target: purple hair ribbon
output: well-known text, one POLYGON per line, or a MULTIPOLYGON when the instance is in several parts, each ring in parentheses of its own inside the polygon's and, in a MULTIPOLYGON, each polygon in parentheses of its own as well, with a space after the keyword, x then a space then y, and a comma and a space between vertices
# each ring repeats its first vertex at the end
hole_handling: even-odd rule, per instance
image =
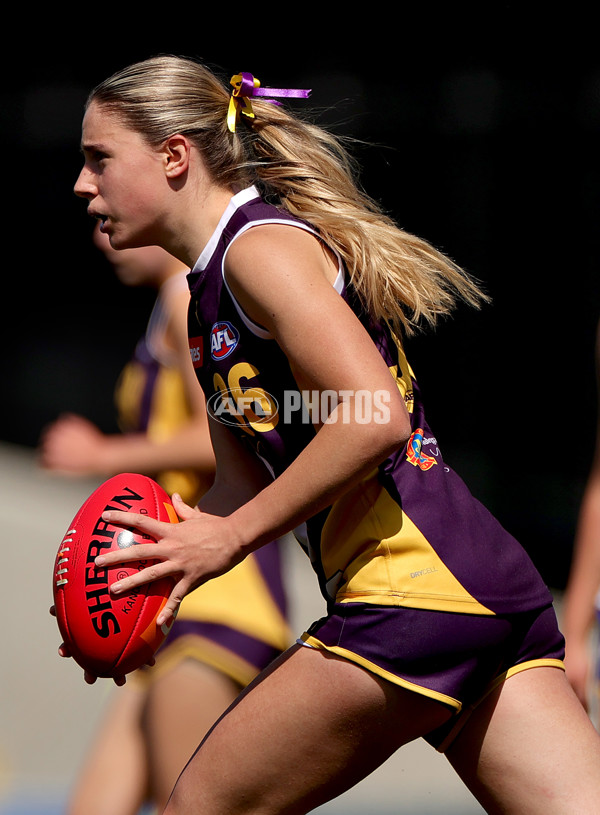
POLYGON ((312 90, 271 88, 260 88, 260 81, 247 72, 243 72, 233 76, 229 82, 234 88, 230 100, 227 118, 228 128, 231 132, 235 132, 237 122, 240 115, 255 118, 250 98, 261 97, 266 101, 278 105, 282 104, 272 97, 285 98, 308 98, 312 90))

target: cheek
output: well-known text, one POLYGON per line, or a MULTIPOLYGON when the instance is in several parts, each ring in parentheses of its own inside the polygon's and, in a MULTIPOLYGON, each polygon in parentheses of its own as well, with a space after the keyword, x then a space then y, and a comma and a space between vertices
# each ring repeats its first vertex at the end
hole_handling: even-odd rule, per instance
POLYGON ((114 181, 118 186, 118 194, 121 201, 134 207, 139 211, 151 210, 155 208, 161 184, 164 184, 164 179, 158 174, 155 162, 141 161, 131 161, 121 166, 118 176, 114 181))
POLYGON ((155 221, 159 213, 159 197, 154 186, 146 182, 138 183, 122 188, 119 204, 121 211, 121 216, 132 224, 136 224, 141 227, 144 225, 155 221))
POLYGON ((160 228, 162 212, 160 205, 160 197, 153 186, 149 185, 136 184, 135 187, 123 190, 123 196, 119 203, 119 213, 117 217, 118 224, 116 228, 115 237, 121 244, 114 248, 136 248, 150 246, 159 242, 158 232, 160 228))

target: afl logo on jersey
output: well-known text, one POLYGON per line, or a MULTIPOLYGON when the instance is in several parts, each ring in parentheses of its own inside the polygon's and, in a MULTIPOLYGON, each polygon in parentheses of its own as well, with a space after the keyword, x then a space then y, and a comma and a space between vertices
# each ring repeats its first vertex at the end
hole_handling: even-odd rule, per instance
POLYGON ((213 359, 218 360, 224 359, 231 354, 237 345, 239 340, 239 332, 230 322, 225 321, 216 323, 212 326, 210 338, 211 355, 213 359))

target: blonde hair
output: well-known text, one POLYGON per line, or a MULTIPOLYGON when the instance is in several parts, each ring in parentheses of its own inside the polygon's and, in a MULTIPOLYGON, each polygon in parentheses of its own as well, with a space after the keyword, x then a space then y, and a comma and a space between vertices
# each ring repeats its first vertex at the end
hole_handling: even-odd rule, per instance
POLYGON ((374 320, 385 320, 409 333, 424 322, 434 326, 440 316, 449 315, 460 299, 475 307, 488 298, 473 279, 445 255, 425 241, 401 229, 379 206, 359 188, 352 158, 340 140, 319 127, 285 111, 282 107, 255 98, 251 101, 256 116, 248 126, 240 122, 233 135, 227 128, 227 112, 231 89, 210 70, 194 60, 185 57, 161 56, 130 65, 96 87, 88 99, 108 109, 155 147, 177 132, 186 135, 198 148, 213 179, 222 185, 243 187, 255 182, 266 197, 313 226, 327 245, 340 253, 364 309, 374 320))

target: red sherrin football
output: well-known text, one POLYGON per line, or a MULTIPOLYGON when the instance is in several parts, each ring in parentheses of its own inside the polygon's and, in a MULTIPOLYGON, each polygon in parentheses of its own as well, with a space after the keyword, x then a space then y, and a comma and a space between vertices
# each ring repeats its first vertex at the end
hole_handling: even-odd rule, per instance
POLYGON ((115 582, 148 566, 152 561, 133 561, 106 568, 96 568, 94 560, 100 554, 155 540, 133 529, 125 529, 102 520, 102 514, 106 509, 124 510, 148 515, 158 520, 176 523, 178 519, 169 497, 160 485, 145 475, 125 473, 110 478, 98 487, 84 503, 69 526, 57 553, 53 578, 53 591, 57 622, 63 639, 75 661, 83 668, 98 677, 112 677, 128 673, 148 662, 166 637, 170 626, 157 627, 156 618, 165 604, 174 584, 172 578, 164 578, 144 585, 132 592, 116 597, 108 589, 115 582))

